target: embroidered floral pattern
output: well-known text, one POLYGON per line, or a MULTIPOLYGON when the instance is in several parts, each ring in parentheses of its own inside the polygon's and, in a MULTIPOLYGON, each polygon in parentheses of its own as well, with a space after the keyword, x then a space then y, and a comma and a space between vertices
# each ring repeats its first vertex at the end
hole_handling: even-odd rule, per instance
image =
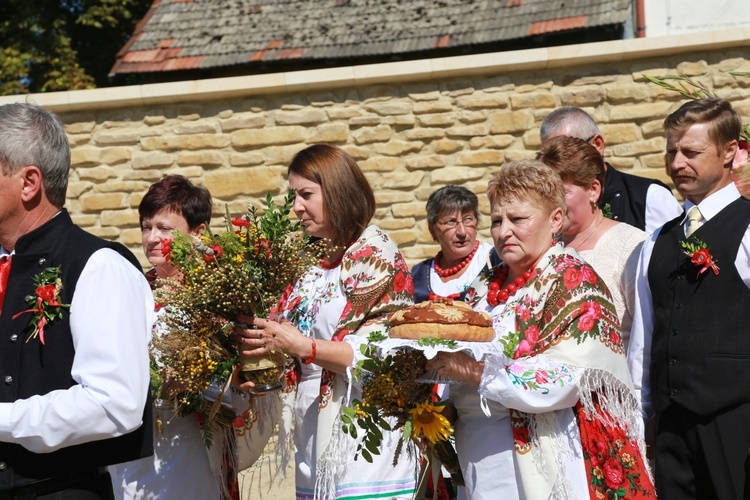
POLYGON ((584 457, 587 465, 586 471, 592 498, 613 499, 655 498, 650 481, 642 463, 637 458, 639 454, 622 429, 605 425, 601 421, 587 417, 580 404, 574 408, 581 432, 581 440, 584 457))
POLYGON ((625 352, 619 330, 616 310, 606 295, 602 295, 601 289, 606 287, 590 266, 581 262, 569 254, 563 252, 553 263, 556 274, 533 279, 527 286, 543 287, 552 285, 552 291, 542 305, 538 299, 526 294, 507 306, 503 315, 512 314, 516 317, 517 330, 500 338, 506 356, 513 359, 540 354, 550 346, 570 337, 580 343, 587 338, 598 338, 613 351, 619 353, 625 352))
MULTIPOLYGON (((340 280, 347 302, 341 314, 332 341, 340 341, 352 332, 366 338, 370 331, 382 329, 389 314, 412 303, 414 284, 405 261, 388 236, 375 226, 370 226, 358 241, 351 246, 342 259, 340 280)), ((321 306, 333 296, 339 283, 331 284, 327 290, 315 292, 296 288, 289 296, 285 314, 286 318, 294 322, 303 333, 310 332, 321 306), (310 297, 319 297, 310 302, 310 297)), ((320 409, 326 407, 332 394, 332 390, 336 377, 334 373, 324 369, 321 378, 320 409)), ((323 272, 316 268, 310 272, 323 272)))
POLYGON ((553 385, 559 385, 560 387, 573 382, 573 376, 565 366, 558 366, 553 369, 538 368, 534 368, 515 363, 513 363, 506 368, 509 378, 513 384, 521 387, 525 390, 539 391, 543 394, 547 395, 550 391, 548 386, 553 385))

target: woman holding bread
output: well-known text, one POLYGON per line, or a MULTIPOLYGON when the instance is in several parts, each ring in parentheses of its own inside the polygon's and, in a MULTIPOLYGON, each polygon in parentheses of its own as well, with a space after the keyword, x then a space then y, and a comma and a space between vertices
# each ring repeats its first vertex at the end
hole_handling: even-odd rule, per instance
POLYGON ((427 259, 415 265, 412 269, 415 290, 414 294, 415 304, 438 296, 463 300, 470 284, 487 265, 487 257, 492 246, 477 240, 477 227, 479 219, 478 200, 476 195, 464 187, 449 185, 432 192, 426 204, 428 228, 434 241, 438 242, 441 249, 434 258, 427 259))
MULTIPOLYGON (((281 322, 258 318, 252 319, 252 328, 239 330, 244 356, 262 355, 271 351, 284 352, 295 360, 297 367, 297 384, 293 413, 295 422, 294 439, 297 498, 411 498, 415 490, 415 457, 402 453, 395 468, 392 463, 399 436, 384 436, 382 451, 369 463, 362 459, 353 462, 357 443, 340 430, 342 408, 352 398, 361 398, 360 391, 349 384, 350 369, 361 355, 360 347, 372 332, 388 332, 387 317, 392 312, 412 304, 413 284, 403 257, 387 234, 370 222, 376 208, 371 187, 356 163, 345 151, 333 145, 317 144, 296 153, 288 170, 289 185, 297 192, 293 209, 309 235, 325 240, 328 251, 324 258, 297 281, 280 303, 281 322)), ((240 388, 252 387, 250 382, 240 388)))
POLYGON ((560 177, 542 162, 527 160, 508 163, 489 183, 487 195, 491 204, 491 232, 496 250, 504 262, 478 278, 466 296, 475 309, 492 314, 496 338, 480 361, 463 353, 440 353, 429 362, 430 369, 465 384, 452 388, 451 397, 457 410, 456 445, 466 484, 464 498, 592 499, 601 498, 656 498, 645 460, 641 419, 625 359, 616 311, 600 278, 578 255, 556 242, 564 221, 565 193, 560 177))

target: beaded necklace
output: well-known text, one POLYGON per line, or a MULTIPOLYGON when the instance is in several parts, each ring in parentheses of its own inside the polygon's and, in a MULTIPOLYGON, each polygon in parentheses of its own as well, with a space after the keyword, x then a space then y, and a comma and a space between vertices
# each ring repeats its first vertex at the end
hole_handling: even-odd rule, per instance
POLYGON ((517 277, 514 282, 501 289, 501 286, 508 276, 509 270, 508 266, 503 266, 495 271, 488 286, 487 301, 493 308, 501 303, 504 303, 528 282, 536 276, 536 269, 532 268, 521 276, 517 277))
POLYGON ((341 263, 343 259, 343 253, 341 257, 340 257, 335 261, 329 264, 327 263, 322 259, 320 260, 319 265, 322 268, 326 270, 330 270, 335 268, 339 266, 341 263))
POLYGON ((440 268, 439 262, 443 255, 442 250, 438 252, 434 260, 434 270, 440 277, 445 278, 457 274, 471 262, 479 247, 479 241, 477 240, 471 253, 461 262, 455 266, 447 269, 440 268))

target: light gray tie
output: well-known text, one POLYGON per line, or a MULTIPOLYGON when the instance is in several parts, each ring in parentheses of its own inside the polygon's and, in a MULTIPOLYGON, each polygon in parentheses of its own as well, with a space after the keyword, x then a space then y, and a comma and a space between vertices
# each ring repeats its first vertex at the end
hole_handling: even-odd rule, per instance
POLYGON ((700 222, 703 218, 701 213, 697 206, 693 206, 688 212, 687 217, 685 235, 688 239, 700 226, 700 222))

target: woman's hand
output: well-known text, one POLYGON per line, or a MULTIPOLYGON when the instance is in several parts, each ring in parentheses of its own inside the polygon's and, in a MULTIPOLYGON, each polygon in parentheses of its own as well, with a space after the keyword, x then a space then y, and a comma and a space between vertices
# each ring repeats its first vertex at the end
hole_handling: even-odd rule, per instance
POLYGON ((439 375, 447 377, 453 380, 466 383, 475 386, 479 386, 484 368, 484 362, 480 362, 461 352, 442 352, 437 354, 434 358, 428 361, 425 368, 435 370, 439 375))
POLYGON ((306 358, 312 354, 311 340, 306 337, 290 322, 283 320, 279 322, 262 318, 241 316, 239 319, 246 322, 251 327, 247 328, 235 326, 234 331, 238 338, 240 354, 246 357, 260 356, 268 353, 281 352, 291 356, 306 358))

